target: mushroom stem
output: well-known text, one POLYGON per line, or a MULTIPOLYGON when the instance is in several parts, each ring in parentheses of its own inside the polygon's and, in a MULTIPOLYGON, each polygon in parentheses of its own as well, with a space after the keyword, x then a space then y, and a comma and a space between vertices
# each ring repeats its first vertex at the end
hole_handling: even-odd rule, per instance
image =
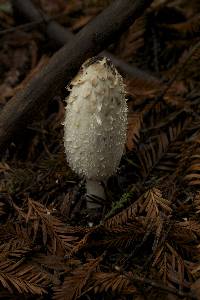
POLYGON ((87 179, 86 182, 86 187, 87 191, 86 200, 87 208, 90 209, 100 209, 102 206, 103 201, 105 201, 106 197, 105 195, 104 188, 101 183, 102 182, 98 181, 87 179))

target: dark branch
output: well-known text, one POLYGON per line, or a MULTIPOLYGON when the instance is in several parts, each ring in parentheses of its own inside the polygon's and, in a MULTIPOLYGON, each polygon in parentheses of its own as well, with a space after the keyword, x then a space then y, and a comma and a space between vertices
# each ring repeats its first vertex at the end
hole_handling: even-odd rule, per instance
POLYGON ((46 33, 49 38, 55 42, 60 47, 69 42, 73 36, 73 34, 69 31, 71 30, 66 30, 62 25, 58 24, 55 20, 40 12, 30 0, 12 0, 12 4, 13 8, 17 15, 24 17, 28 21, 37 22, 35 26, 40 25, 40 29, 41 28, 41 24, 43 24, 42 28, 46 33))
POLYGON ((72 38, 70 42, 54 54, 46 67, 32 79, 26 87, 9 101, 5 106, 0 115, 0 150, 2 153, 6 146, 12 139, 16 135, 32 121, 39 110, 41 110, 55 94, 58 90, 67 85, 68 81, 74 76, 81 65, 86 59, 99 53, 111 43, 125 30, 134 22, 153 1, 154 0, 134 0, 118 0, 115 1, 91 22, 84 27, 76 36, 72 38))
MULTIPOLYGON (((36 26, 43 24, 43 28, 48 37, 54 41, 59 47, 70 41, 70 39, 74 36, 72 32, 61 25, 55 22, 56 17, 50 18, 44 14, 38 11, 37 9, 31 1, 32 0, 13 0, 13 8, 17 15, 20 15, 33 22, 25 24, 28 28, 32 24, 36 26)), ((124 74, 133 77, 140 78, 143 80, 150 82, 156 82, 158 85, 159 79, 153 76, 149 73, 141 70, 134 66, 133 66, 118 58, 109 52, 104 50, 100 55, 106 56, 111 59, 113 64, 124 74)), ((2 32, 9 32, 10 29, 11 33, 14 29, 12 28, 2 32)), ((23 29, 23 25, 16 27, 16 29, 21 26, 23 29)), ((1 30, 0 33, 1 35, 1 30)))

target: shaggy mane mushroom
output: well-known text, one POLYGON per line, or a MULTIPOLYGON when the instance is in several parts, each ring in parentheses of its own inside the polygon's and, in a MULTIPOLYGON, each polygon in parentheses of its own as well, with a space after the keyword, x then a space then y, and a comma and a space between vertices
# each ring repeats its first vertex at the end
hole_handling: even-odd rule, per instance
POLYGON ((87 207, 90 209, 96 209, 100 205, 91 201, 90 195, 105 199, 104 189, 100 182, 107 180, 111 175, 115 173, 119 164, 123 151, 126 138, 127 120, 127 107, 125 95, 125 89, 122 78, 109 59, 105 58, 94 57, 86 61, 82 66, 78 74, 73 80, 68 88, 70 94, 66 100, 67 102, 64 124, 64 143, 67 159, 70 166, 76 173, 86 178, 87 194, 87 207))

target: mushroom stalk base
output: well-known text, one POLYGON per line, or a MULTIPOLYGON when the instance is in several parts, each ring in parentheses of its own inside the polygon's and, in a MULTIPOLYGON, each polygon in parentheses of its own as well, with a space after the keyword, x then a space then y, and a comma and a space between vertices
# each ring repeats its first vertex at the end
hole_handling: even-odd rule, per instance
POLYGON ((87 209, 92 209, 96 210, 101 208, 103 203, 104 202, 106 198, 104 190, 104 188, 101 183, 101 182, 93 180, 88 180, 87 178, 86 182, 86 186, 87 192, 86 199, 87 209))

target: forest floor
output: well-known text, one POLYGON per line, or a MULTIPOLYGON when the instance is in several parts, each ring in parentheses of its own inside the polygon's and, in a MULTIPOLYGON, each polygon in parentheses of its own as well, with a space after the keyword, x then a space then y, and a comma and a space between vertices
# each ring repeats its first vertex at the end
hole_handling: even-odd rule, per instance
MULTIPOLYGON (((155 0, 147 10, 121 35, 106 49, 114 55, 122 72, 127 89, 127 101, 129 109, 126 149, 121 161, 117 174, 109 178, 106 188, 107 201, 103 213, 93 222, 85 206, 85 182, 69 168, 64 151, 63 140, 63 122, 67 92, 65 86, 51 98, 45 108, 9 143, 0 163, 0 299, 48 299, 63 300, 82 299, 121 300, 164 299, 168 300, 183 299, 200 299, 200 0, 155 0)), ((0 113, 13 97, 22 90, 49 61, 51 56, 59 49, 54 39, 50 39, 45 31, 47 21, 35 22, 20 14, 20 7, 12 8, 11 1, 0 0, 0 113)), ((101 0, 68 0, 36 0, 32 2, 40 13, 46 15, 75 34, 107 7, 111 1, 101 0)))

